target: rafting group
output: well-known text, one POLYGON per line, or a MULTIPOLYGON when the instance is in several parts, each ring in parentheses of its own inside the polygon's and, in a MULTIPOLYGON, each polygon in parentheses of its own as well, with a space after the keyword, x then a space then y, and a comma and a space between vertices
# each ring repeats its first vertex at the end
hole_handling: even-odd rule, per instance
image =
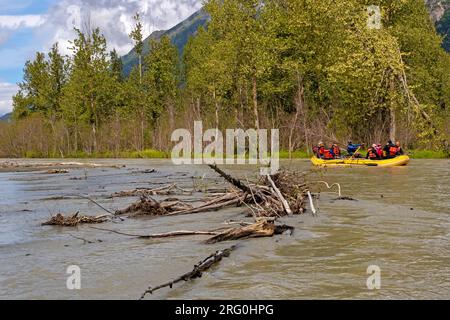
POLYGON ((367 153, 365 157, 359 152, 364 146, 364 144, 355 144, 348 140, 345 156, 338 144, 334 143, 328 148, 325 148, 324 142, 320 142, 313 149, 314 156, 311 160, 314 165, 319 166, 347 166, 354 165, 377 166, 401 166, 406 165, 409 161, 409 157, 404 152, 399 141, 394 144, 390 139, 384 147, 380 144, 374 144, 367 149, 367 153))

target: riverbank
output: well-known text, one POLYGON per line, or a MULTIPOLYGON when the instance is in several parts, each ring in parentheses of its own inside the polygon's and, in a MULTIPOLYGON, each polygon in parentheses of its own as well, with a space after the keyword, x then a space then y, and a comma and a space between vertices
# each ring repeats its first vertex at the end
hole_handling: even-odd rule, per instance
MULTIPOLYGON (((146 149, 141 151, 126 151, 115 153, 110 152, 94 153, 79 152, 71 154, 65 156, 66 159, 169 159, 171 156, 170 152, 151 149, 146 149)), ((450 154, 444 151, 424 150, 408 150, 407 153, 412 159, 446 159, 450 158, 450 154)), ((23 158, 28 159, 61 159, 61 154, 49 155, 51 156, 32 152, 28 152, 23 158)), ((298 150, 293 152, 292 153, 292 159, 308 159, 313 155, 303 150, 298 150)), ((283 150, 279 152, 279 159, 290 159, 289 151, 283 150)), ((3 157, 13 159, 16 157, 3 157)), ((363 150, 362 155, 366 154, 363 150)))

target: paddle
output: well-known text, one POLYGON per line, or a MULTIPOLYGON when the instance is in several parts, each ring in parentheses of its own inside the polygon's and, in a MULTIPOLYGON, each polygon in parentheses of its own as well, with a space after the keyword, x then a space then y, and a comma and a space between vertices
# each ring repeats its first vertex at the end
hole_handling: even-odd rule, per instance
POLYGON ((355 156, 361 148, 363 146, 358 147, 358 148, 353 154, 351 158, 352 159, 354 159, 355 156))

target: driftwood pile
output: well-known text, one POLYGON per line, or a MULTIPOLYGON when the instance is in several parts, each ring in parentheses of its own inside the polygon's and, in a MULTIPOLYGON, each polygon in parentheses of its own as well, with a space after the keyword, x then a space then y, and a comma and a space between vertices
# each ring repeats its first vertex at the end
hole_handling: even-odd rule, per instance
MULTIPOLYGON (((204 198, 199 205, 194 206, 188 202, 173 198, 169 198, 159 201, 151 196, 171 195, 177 192, 182 194, 193 193, 178 187, 174 184, 156 189, 137 189, 115 193, 111 197, 140 196, 139 200, 126 208, 112 212, 104 208, 92 199, 85 197, 109 213, 108 215, 93 217, 76 214, 66 217, 60 214, 53 217, 42 225, 75 226, 79 224, 95 224, 105 222, 123 215, 133 218, 143 216, 160 217, 198 213, 218 210, 229 207, 242 207, 254 218, 255 222, 246 224, 231 228, 223 228, 207 231, 175 231, 162 234, 146 235, 130 235, 142 238, 161 238, 192 235, 213 235, 213 237, 207 240, 208 244, 225 241, 258 237, 269 237, 295 229, 289 226, 276 224, 274 220, 283 216, 304 213, 308 190, 304 178, 301 174, 290 172, 281 172, 272 176, 267 175, 257 183, 244 182, 233 177, 214 165, 209 166, 233 186, 226 193, 216 193, 204 198)), ((127 235, 114 230, 106 230, 120 234, 127 235)))
POLYGON ((52 217, 47 221, 41 224, 44 225, 48 225, 67 226, 71 227, 76 226, 80 224, 96 224, 105 222, 109 219, 107 215, 98 216, 94 217, 81 215, 80 216, 78 212, 70 216, 66 216, 66 217, 59 213, 55 216, 52 217))
MULTIPOLYGON (((303 174, 288 172, 281 172, 275 175, 263 177, 258 183, 245 182, 233 177, 214 165, 209 165, 213 170, 231 184, 231 188, 225 192, 213 193, 204 198, 195 206, 185 201, 174 198, 168 198, 161 200, 156 200, 154 196, 166 196, 174 194, 182 195, 191 194, 195 192, 182 189, 175 185, 171 185, 155 189, 142 188, 114 193, 110 197, 127 197, 136 196, 140 199, 124 209, 113 212, 101 207, 110 214, 102 216, 90 217, 77 214, 67 217, 58 214, 42 225, 50 225, 73 226, 83 223, 100 223, 126 215, 132 218, 145 216, 156 217, 163 217, 198 213, 218 210, 229 207, 241 207, 253 218, 253 222, 240 222, 234 227, 227 226, 212 230, 202 231, 192 231, 184 230, 155 234, 141 235, 125 233, 120 231, 101 228, 91 227, 95 229, 141 239, 149 239, 191 236, 211 236, 203 243, 212 244, 220 242, 261 237, 270 237, 288 232, 292 233, 295 227, 277 224, 277 219, 281 217, 304 213, 309 193, 303 174)), ((172 287, 176 282, 186 281, 200 277, 204 272, 230 254, 236 248, 234 246, 224 250, 220 250, 195 265, 192 271, 184 274, 174 280, 155 287, 150 287, 142 294, 141 299, 159 289, 166 287, 172 287)), ((102 206, 93 200, 87 198, 100 207, 102 206)))
POLYGON ((151 197, 142 195, 139 201, 122 210, 117 210, 114 215, 123 215, 127 214, 131 217, 146 216, 164 216, 171 215, 171 213, 181 212, 187 210, 192 210, 192 205, 176 200, 171 202, 171 199, 160 201, 162 202, 157 201, 151 197))
MULTIPOLYGON (((225 193, 219 193, 210 198, 204 199, 202 204, 194 207, 190 204, 179 200, 167 199, 160 202, 150 197, 153 195, 168 195, 178 187, 173 185, 157 189, 137 189, 113 194, 112 197, 129 196, 140 196, 140 200, 124 209, 116 211, 116 215, 123 215, 127 214, 131 217, 142 216, 168 216, 213 211, 228 207, 242 207, 244 206, 250 210, 253 217, 281 217, 286 215, 299 214, 304 214, 308 188, 304 182, 304 177, 296 173, 283 172, 272 176, 266 176, 262 183, 245 183, 224 172, 214 164, 209 166, 232 185, 234 187, 225 193)), ((188 191, 177 188, 184 192, 188 191)))

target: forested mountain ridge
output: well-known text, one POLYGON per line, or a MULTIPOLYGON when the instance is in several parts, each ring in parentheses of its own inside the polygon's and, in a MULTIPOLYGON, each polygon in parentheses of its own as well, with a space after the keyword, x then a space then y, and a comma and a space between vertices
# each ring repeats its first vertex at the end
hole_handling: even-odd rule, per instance
POLYGON ((447 52, 450 52, 450 0, 426 0, 426 2, 432 18, 435 23, 436 27, 438 33, 444 37, 443 42, 443 46, 447 52))
POLYGON ((431 16, 434 22, 439 22, 444 16, 446 12, 450 7, 450 1, 448 0, 425 0, 431 16))
MULTIPOLYGON (((177 48, 181 56, 185 46, 190 36, 194 36, 200 26, 205 26, 209 20, 209 16, 204 9, 200 9, 189 17, 168 30, 155 31, 148 37, 144 41, 144 46, 143 53, 148 55, 149 49, 149 44, 151 40, 159 40, 164 36, 168 36, 177 48)), ((138 65, 138 57, 134 48, 129 53, 122 57, 124 74, 128 76, 134 66, 138 65)))
MULTIPOLYGON (((144 40, 144 52, 147 53, 149 49, 148 44, 151 39, 159 39, 165 35, 169 36, 174 44, 178 49, 181 55, 189 37, 195 35, 195 34, 200 26, 206 26, 206 25, 210 18, 207 12, 203 9, 201 9, 185 20, 168 30, 154 31, 148 38, 144 40)), ((427 6, 430 12, 431 19, 436 23, 437 32, 446 37, 444 41, 444 48, 450 53, 450 0, 425 0, 427 6)), ((138 65, 137 56, 134 49, 121 58, 124 65, 124 72, 127 76, 134 65, 138 65)))

